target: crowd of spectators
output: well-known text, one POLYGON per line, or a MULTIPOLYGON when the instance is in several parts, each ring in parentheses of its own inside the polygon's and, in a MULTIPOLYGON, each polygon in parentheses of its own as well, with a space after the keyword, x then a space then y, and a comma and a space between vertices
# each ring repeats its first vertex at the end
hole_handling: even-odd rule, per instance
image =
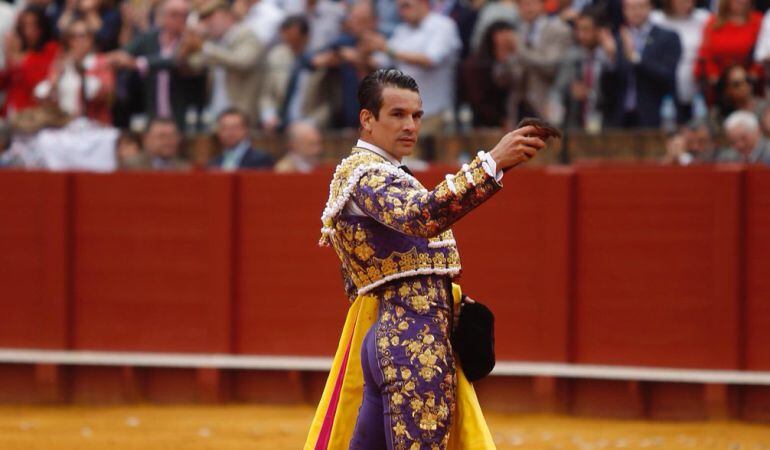
POLYGON ((185 134, 213 132, 221 150, 207 165, 222 170, 273 168, 281 172, 308 172, 321 160, 323 131, 358 127, 357 83, 367 74, 380 67, 396 67, 416 78, 423 102, 423 157, 430 159, 434 136, 479 127, 510 129, 524 116, 537 116, 576 133, 598 133, 607 128, 656 129, 669 133, 665 161, 674 164, 715 161, 770 162, 770 16, 768 0, 97 0, 18 0, 17 5, 0 0, 0 86, 4 126, 13 136, 0 156, 0 166, 41 167, 69 150, 39 148, 40 132, 54 128, 59 140, 77 147, 83 140, 65 138, 93 132, 90 152, 72 150, 68 168, 181 170, 191 167, 182 150, 185 134), (253 133, 284 137, 286 146, 283 158, 252 147, 253 133), (96 162, 79 160, 107 152, 96 162))

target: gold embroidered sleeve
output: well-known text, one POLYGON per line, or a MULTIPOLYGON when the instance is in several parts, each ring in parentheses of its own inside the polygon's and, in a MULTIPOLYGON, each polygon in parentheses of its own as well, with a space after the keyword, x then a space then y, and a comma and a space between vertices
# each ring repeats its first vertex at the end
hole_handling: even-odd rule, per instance
POLYGON ((428 238, 436 236, 447 229, 460 218, 495 194, 502 186, 482 168, 481 157, 478 156, 454 175, 447 175, 444 181, 431 191, 426 190, 413 181, 409 176, 395 168, 387 170, 383 167, 374 168, 366 172, 358 181, 352 192, 352 200, 367 214, 383 224, 406 234, 428 238))

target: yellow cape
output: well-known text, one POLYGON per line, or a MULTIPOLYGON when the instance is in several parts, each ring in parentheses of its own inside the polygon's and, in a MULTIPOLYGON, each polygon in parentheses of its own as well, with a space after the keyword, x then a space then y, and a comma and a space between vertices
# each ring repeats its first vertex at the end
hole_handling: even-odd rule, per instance
MULTIPOLYGON (((363 393, 363 378, 360 357, 361 344, 365 335, 377 319, 378 299, 369 295, 358 296, 349 309, 340 340, 324 390, 309 431, 304 450, 347 450, 353 433, 363 393)), ((484 418, 472 385, 465 377, 456 357, 457 367, 457 403, 451 429, 448 450, 492 450, 496 448, 484 418)), ((460 285, 453 284, 454 305, 458 305, 461 297, 460 285)))

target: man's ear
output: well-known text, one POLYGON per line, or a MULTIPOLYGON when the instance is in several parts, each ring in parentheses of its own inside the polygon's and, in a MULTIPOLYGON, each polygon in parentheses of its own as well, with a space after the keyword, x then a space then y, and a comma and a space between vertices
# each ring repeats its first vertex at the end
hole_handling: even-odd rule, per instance
POLYGON ((359 113, 359 119, 361 126, 365 131, 370 132, 372 131, 372 123, 375 119, 373 113, 366 109, 362 109, 359 113))

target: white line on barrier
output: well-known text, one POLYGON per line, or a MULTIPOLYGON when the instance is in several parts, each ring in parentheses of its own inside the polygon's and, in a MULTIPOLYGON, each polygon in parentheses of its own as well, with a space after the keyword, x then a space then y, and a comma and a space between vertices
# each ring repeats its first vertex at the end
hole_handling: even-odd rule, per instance
MULTIPOLYGON (((0 363, 25 364, 95 365, 118 366, 194 368, 206 368, 272 370, 327 371, 331 366, 331 357, 207 354, 159 353, 90 351, 69 351, 14 349, 0 349, 0 363)), ((695 383, 770 385, 770 372, 646 367, 500 361, 498 361, 492 375, 503 376, 549 376, 553 377, 695 383)))

